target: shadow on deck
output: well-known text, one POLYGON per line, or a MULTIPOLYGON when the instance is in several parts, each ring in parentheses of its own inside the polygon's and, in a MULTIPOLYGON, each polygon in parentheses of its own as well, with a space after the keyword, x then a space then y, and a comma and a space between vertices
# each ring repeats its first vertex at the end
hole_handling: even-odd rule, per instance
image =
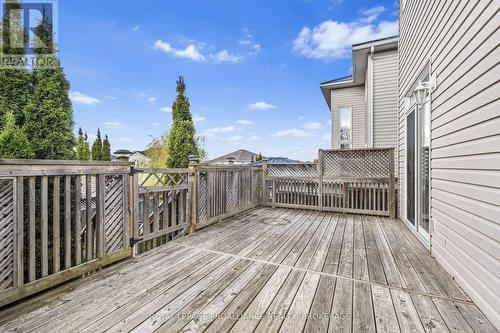
POLYGON ((349 215, 300 210, 259 208, 204 229, 82 279, 70 283, 0 312, 0 331, 89 332, 163 331, 216 332, 328 332, 497 332, 490 323, 422 245, 400 221, 381 217, 349 215))

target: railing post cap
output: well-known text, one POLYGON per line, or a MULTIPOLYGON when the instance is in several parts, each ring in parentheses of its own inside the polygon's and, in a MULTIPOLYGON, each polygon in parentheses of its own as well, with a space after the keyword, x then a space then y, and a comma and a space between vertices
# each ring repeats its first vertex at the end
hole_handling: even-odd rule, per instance
POLYGON ((199 159, 197 155, 190 155, 188 156, 189 162, 189 164, 195 164, 199 163, 199 159))

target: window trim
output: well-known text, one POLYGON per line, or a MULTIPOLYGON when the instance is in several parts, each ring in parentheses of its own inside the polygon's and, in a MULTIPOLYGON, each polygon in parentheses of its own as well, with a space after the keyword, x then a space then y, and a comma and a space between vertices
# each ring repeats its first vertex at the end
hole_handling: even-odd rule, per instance
POLYGON ((339 119, 339 148, 342 149, 352 149, 353 135, 353 109, 351 105, 343 105, 338 107, 339 119), (341 138, 341 130, 342 126, 341 125, 342 121, 341 116, 341 109, 349 109, 350 111, 350 125, 349 123, 350 131, 350 136, 349 141, 342 141, 341 138), (342 148, 342 145, 346 145, 347 144, 350 146, 347 148, 342 148))

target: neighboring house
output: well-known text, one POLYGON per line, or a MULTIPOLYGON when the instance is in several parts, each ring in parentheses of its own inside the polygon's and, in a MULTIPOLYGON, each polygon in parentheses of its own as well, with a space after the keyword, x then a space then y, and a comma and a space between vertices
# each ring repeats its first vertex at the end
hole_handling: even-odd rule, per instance
POLYGON ((135 167, 147 167, 151 161, 149 157, 146 156, 145 151, 132 151, 121 149, 123 150, 118 150, 113 153, 112 159, 121 160, 126 160, 133 163, 135 167))
POLYGON ((229 153, 208 161, 209 164, 231 164, 229 163, 238 164, 250 164, 256 160, 258 154, 252 152, 244 149, 242 149, 229 153))
MULTIPOLYGON (((297 160, 292 160, 288 158, 284 157, 269 157, 266 159, 268 164, 293 164, 302 163, 301 161, 297 160)), ((253 166, 258 166, 262 165, 262 162, 261 161, 257 161, 253 163, 255 165, 253 166)))
POLYGON ((336 79, 322 83, 320 87, 331 112, 332 127, 331 132, 331 145, 333 149, 343 149, 377 147, 396 147, 398 126, 397 119, 397 113, 398 107, 397 103, 398 89, 397 83, 398 63, 398 36, 352 45, 352 75, 336 79))
POLYGON ((430 250, 440 263, 453 277, 496 327, 500 329, 500 83, 500 24, 500 1, 404 1, 400 1, 399 78, 399 182, 400 217, 430 250))

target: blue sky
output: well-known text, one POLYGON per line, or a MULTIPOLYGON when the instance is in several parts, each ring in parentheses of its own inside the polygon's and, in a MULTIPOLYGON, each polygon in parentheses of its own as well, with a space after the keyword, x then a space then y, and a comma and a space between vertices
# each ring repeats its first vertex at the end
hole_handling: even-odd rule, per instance
POLYGON ((242 147, 269 156, 284 156, 305 160, 315 159, 318 148, 329 148, 329 112, 319 88, 320 82, 351 73, 350 44, 397 34, 397 5, 394 1, 290 0, 255 0, 111 1, 81 1, 59 1, 59 55, 70 83, 76 125, 94 135, 97 127, 109 135, 113 149, 144 149, 152 137, 168 130, 171 124, 170 108, 175 97, 175 82, 179 74, 184 76, 198 135, 205 136, 205 148, 211 158, 242 147))

